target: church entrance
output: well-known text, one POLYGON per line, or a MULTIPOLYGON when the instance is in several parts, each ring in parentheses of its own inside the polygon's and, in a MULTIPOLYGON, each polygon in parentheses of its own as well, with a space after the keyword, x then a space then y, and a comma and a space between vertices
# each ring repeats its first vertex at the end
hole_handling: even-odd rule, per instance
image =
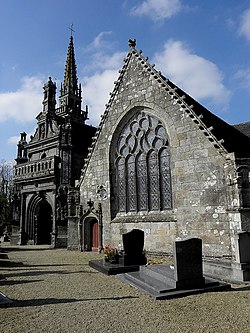
POLYGON ((86 217, 84 221, 84 250, 87 251, 98 251, 99 243, 99 224, 97 219, 93 217, 86 217))
POLYGON ((35 220, 35 244, 39 245, 44 244, 51 244, 52 221, 52 209, 49 203, 45 200, 43 200, 38 204, 36 217, 35 220))
POLYGON ((38 195, 34 195, 32 199, 30 200, 27 211, 27 218, 26 223, 23 230, 24 230, 27 240, 27 244, 33 244, 37 245, 46 244, 51 245, 52 221, 52 208, 45 196, 38 195))

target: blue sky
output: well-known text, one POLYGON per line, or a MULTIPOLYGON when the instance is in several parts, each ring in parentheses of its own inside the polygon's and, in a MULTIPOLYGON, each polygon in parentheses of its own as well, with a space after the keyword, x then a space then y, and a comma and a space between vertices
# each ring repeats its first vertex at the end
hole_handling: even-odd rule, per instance
POLYGON ((71 23, 74 24, 74 41, 78 78, 83 86, 83 108, 86 103, 89 107, 89 124, 98 125, 100 115, 104 110, 125 56, 128 51, 128 38, 137 38, 137 48, 142 50, 144 56, 148 56, 151 64, 155 64, 157 69, 215 114, 231 124, 250 121, 250 1, 220 0, 201 1, 197 0, 72 0, 0 0, 1 9, 0 18, 0 36, 1 44, 0 67, 0 160, 13 160, 16 156, 16 144, 22 131, 32 135, 37 124, 35 118, 42 109, 43 85, 50 75, 57 83, 58 91, 63 77, 71 23))

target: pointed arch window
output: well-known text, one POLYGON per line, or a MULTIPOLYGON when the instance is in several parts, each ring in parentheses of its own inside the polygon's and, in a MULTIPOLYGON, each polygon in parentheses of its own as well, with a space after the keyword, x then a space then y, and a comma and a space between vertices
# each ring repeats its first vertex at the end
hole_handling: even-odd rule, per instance
POLYGON ((118 182, 116 183, 120 185, 117 187, 118 191, 118 203, 119 209, 121 212, 125 212, 126 210, 126 193, 125 174, 125 158, 121 157, 117 160, 116 167, 117 181, 118 182))
POLYGON ((171 191, 170 162, 170 157, 167 133, 161 122, 155 117, 144 112, 138 112, 129 123, 124 126, 120 134, 116 149, 115 171, 116 177, 116 188, 118 212, 158 211, 172 208, 171 191))
POLYGON ((137 179, 138 199, 138 210, 141 211, 147 211, 148 209, 148 202, 147 198, 148 194, 148 184, 147 169, 146 154, 142 153, 140 153, 137 160, 137 179))

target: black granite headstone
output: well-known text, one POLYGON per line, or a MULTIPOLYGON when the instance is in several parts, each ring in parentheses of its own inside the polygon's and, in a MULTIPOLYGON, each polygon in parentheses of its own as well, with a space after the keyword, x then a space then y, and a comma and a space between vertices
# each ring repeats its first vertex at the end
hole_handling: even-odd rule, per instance
POLYGON ((250 232, 243 231, 245 232, 241 232, 236 235, 236 240, 235 244, 236 252, 236 262, 241 263, 250 263, 250 232))
POLYGON ((122 235, 124 252, 119 262, 124 265, 132 265, 136 264, 139 265, 143 265, 147 263, 147 260, 143 251, 144 247, 144 231, 137 229, 133 229, 133 230, 129 232, 122 235))
POLYGON ((202 240, 197 238, 189 238, 182 240, 174 242, 174 248, 175 270, 175 278, 178 289, 179 288, 200 287, 204 285, 203 269, 202 258, 202 240))

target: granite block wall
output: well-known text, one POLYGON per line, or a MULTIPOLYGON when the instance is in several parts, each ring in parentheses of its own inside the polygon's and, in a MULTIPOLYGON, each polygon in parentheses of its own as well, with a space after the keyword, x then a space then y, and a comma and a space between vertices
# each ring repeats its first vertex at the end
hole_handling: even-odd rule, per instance
POLYGON ((103 243, 115 246, 120 242, 122 233, 137 228, 144 230, 145 234, 145 250, 170 253, 174 239, 190 236, 202 238, 205 256, 234 256, 234 235, 241 230, 241 216, 235 208, 239 201, 239 195, 236 183, 227 181, 235 177, 235 163, 234 154, 228 154, 214 145, 209 138, 209 131, 201 127, 199 120, 192 113, 192 106, 188 111, 184 108, 173 98, 174 91, 171 95, 171 89, 165 89, 159 75, 146 63, 138 60, 137 56, 130 54, 125 60, 125 64, 106 109, 96 136, 96 141, 92 148, 80 183, 81 203, 84 207, 88 199, 93 200, 96 206, 101 202, 103 218, 103 243), (172 209, 156 212, 116 213, 115 204, 116 186, 114 182, 114 156, 115 146, 122 128, 136 112, 142 111, 158 118, 164 126, 168 134, 171 159, 172 209), (97 193, 98 186, 104 186, 106 193, 105 198, 100 198, 97 193))

